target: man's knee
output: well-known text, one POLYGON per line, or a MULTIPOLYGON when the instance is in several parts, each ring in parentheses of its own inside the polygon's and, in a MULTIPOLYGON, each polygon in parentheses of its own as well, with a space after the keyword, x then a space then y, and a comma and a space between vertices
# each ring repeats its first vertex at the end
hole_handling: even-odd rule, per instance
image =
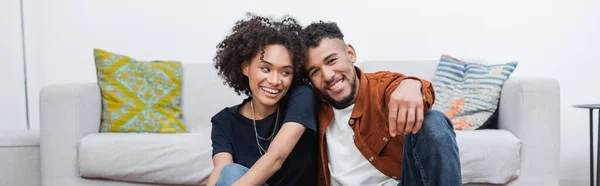
POLYGON ((447 128, 453 130, 453 126, 452 125, 445 115, 445 114, 439 111, 435 110, 430 110, 425 114, 423 124, 424 128, 426 124, 431 127, 435 129, 443 128, 447 128))
POLYGON ((442 112, 435 110, 431 110, 425 114, 423 123, 420 132, 423 132, 427 138, 431 138, 431 140, 435 141, 442 140, 440 141, 454 140, 454 136, 455 136, 451 122, 447 118, 442 112))
POLYGON ((247 172, 248 168, 245 167, 239 164, 234 163, 230 163, 223 167, 216 185, 230 185, 234 183, 234 182, 238 180, 247 172))

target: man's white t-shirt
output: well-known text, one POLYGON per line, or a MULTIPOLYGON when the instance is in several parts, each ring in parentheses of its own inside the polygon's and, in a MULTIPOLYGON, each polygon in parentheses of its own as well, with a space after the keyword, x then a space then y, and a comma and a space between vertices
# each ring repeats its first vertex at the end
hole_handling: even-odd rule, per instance
POLYGON ((334 118, 326 130, 326 138, 330 172, 332 185, 356 185, 379 186, 396 186, 399 182, 385 175, 375 168, 359 151, 354 144, 354 133, 348 122, 352 113, 355 104, 343 109, 339 109, 333 108, 334 114, 334 118))

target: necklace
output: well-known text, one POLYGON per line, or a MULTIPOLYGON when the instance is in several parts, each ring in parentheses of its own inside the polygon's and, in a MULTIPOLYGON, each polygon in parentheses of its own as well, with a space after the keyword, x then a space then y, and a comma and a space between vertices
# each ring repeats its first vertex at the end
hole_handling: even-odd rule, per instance
POLYGON ((267 138, 260 137, 257 131, 256 124, 256 115, 253 103, 252 101, 250 102, 253 114, 253 124, 255 133, 256 141, 258 148, 259 151, 262 157, 266 151, 260 144, 258 139, 266 141, 271 140, 272 140, 278 124, 279 108, 278 106, 277 111, 277 112, 274 129, 273 128, 272 134, 267 138))

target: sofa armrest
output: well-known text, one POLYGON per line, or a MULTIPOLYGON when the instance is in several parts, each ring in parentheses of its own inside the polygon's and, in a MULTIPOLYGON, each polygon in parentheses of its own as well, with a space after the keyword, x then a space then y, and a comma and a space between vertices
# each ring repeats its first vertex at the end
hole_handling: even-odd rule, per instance
POLYGON ((560 133, 560 89, 557 81, 549 78, 510 78, 505 84, 502 90, 499 107, 499 128, 509 130, 522 141, 520 175, 518 179, 513 181, 512 185, 546 185, 557 186, 559 182, 560 133))
POLYGON ((98 133, 100 127, 101 113, 101 99, 100 90, 97 84, 93 83, 72 83, 68 84, 56 84, 43 87, 40 94, 40 125, 41 139, 40 146, 42 177, 42 182, 45 185, 76 185, 79 178, 79 173, 77 165, 77 142, 84 136, 91 133, 98 133))

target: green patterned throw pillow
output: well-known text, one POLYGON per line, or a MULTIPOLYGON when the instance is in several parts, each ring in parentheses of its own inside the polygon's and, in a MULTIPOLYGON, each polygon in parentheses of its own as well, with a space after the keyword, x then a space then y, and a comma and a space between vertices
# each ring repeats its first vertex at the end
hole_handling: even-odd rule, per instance
POLYGON ((102 111, 100 132, 134 132, 165 133, 188 132, 182 121, 181 108, 181 89, 182 67, 180 62, 176 61, 137 61, 127 56, 116 54, 95 48, 94 52, 98 83, 100 87, 102 98, 102 111))

